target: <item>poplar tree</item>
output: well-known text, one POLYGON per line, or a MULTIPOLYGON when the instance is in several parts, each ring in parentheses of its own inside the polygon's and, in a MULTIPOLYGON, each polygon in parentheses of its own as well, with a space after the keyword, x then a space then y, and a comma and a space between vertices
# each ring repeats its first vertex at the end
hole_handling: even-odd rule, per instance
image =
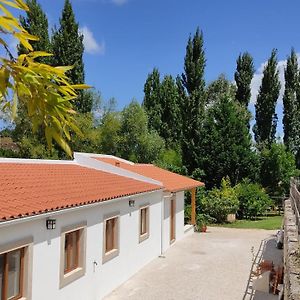
POLYGON ((191 173, 199 165, 199 148, 201 141, 201 127, 203 119, 205 104, 205 86, 204 73, 206 62, 203 44, 203 33, 197 28, 196 32, 192 39, 190 35, 186 48, 186 53, 184 63, 184 72, 182 75, 182 84, 185 89, 187 96, 183 98, 184 102, 181 103, 182 119, 182 145, 183 163, 191 173))
MULTIPOLYGON (((73 68, 67 73, 73 84, 78 84, 84 82, 85 76, 84 70, 83 55, 84 52, 83 37, 79 30, 79 25, 76 20, 70 0, 65 0, 63 11, 59 22, 60 24, 59 29, 55 28, 53 31, 52 43, 53 47, 53 62, 55 66, 73 66, 73 68)), ((75 101, 75 106, 77 110, 84 113, 92 110, 92 98, 88 95, 82 92, 75 101)))
POLYGON ((256 119, 256 123, 254 127, 255 140, 259 147, 265 146, 269 147, 275 140, 277 121, 277 115, 275 111, 278 98, 279 97, 280 89, 279 73, 277 69, 277 50, 273 49, 270 57, 264 69, 262 81, 257 98, 257 101, 255 105, 256 114, 255 119, 256 119))
POLYGON ((160 95, 162 111, 161 118, 162 122, 162 126, 159 132, 160 136, 164 138, 168 147, 173 148, 177 146, 180 140, 181 136, 181 121, 180 110, 178 105, 179 99, 179 95, 176 83, 172 76, 166 75, 161 83, 160 90, 160 95))
POLYGON ((287 60, 287 65, 285 69, 285 89, 283 99, 283 119, 284 139, 284 143, 288 151, 296 152, 299 145, 299 116, 297 104, 297 91, 299 84, 299 74, 297 57, 296 53, 293 48, 290 55, 287 60))
POLYGON ((144 88, 144 95, 143 106, 148 116, 148 123, 149 129, 158 131, 159 133, 162 125, 161 115, 162 111, 160 92, 160 73, 158 69, 154 68, 152 72, 148 76, 145 83, 144 88))
MULTIPOLYGON (((26 3, 29 9, 24 16, 20 16, 20 22, 23 27, 27 32, 31 34, 39 37, 39 41, 32 41, 31 44, 34 51, 42 51, 51 52, 51 45, 49 37, 48 28, 48 20, 46 15, 42 9, 41 5, 35 0, 27 0, 26 3)), ((48 64, 51 63, 51 56, 46 57, 40 57, 36 60, 39 62, 48 64)), ((28 53, 28 51, 25 47, 20 44, 18 47, 18 55, 28 53)))
POLYGON ((245 52, 245 53, 239 55, 239 56, 236 62, 236 71, 234 75, 235 80, 237 87, 235 98, 239 103, 247 108, 249 104, 251 96, 251 83, 254 73, 254 68, 253 59, 251 55, 249 53, 245 52))

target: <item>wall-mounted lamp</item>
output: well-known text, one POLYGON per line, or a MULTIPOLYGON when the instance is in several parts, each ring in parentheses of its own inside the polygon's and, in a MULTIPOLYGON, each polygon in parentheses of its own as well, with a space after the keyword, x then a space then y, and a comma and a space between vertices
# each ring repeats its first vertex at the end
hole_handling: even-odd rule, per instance
POLYGON ((46 222, 46 227, 48 230, 52 230, 56 228, 56 219, 47 219, 46 222))
POLYGON ((129 207, 134 207, 135 205, 135 200, 129 200, 129 207))

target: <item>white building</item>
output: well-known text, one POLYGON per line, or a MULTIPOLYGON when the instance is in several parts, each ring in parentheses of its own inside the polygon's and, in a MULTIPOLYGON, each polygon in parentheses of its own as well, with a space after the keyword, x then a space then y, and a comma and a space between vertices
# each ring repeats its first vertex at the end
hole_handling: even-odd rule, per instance
POLYGON ((104 156, 76 153, 74 161, 54 161, 7 159, 0 159, 0 299, 31 299, 35 300, 60 299, 97 300, 102 298, 152 260, 161 254, 175 241, 183 237, 186 228, 184 224, 184 189, 194 189, 203 183, 148 165, 136 165, 118 158, 104 156), (155 173, 147 175, 142 169, 148 167, 155 173), (129 170, 134 167, 141 170, 129 170))

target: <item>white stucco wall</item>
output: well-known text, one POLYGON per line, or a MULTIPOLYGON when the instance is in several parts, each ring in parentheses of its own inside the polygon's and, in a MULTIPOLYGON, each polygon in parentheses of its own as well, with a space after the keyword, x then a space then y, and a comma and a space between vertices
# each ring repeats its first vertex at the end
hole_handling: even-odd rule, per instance
POLYGON ((132 197, 135 201, 135 208, 129 208, 128 199, 124 198, 119 201, 110 201, 96 205, 58 214, 55 216, 57 224, 55 230, 45 230, 46 217, 34 219, 30 221, 14 224, 4 227, 0 225, 0 246, 29 236, 33 237, 32 300, 51 300, 55 299, 60 300, 98 300, 125 281, 142 267, 161 254, 161 207, 162 191, 157 191, 145 195, 132 197), (59 290, 59 282, 61 227, 87 221, 86 240, 86 271, 85 275, 59 290), (102 263, 103 239, 103 216, 114 212, 120 212, 120 255, 105 263, 102 263), (139 244, 139 206, 150 203, 150 235, 148 239, 139 244), (97 266, 93 265, 95 260, 97 266))

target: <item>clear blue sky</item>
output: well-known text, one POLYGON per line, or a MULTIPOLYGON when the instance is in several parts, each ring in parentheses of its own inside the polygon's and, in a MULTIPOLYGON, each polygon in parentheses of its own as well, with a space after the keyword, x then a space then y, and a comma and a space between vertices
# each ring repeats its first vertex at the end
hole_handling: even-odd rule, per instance
MULTIPOLYGON (((143 101, 143 86, 147 75, 154 67, 158 67, 162 74, 169 74, 176 75, 182 72, 186 44, 189 34, 195 32, 197 25, 203 30, 204 35, 207 64, 205 75, 207 82, 217 78, 220 73, 225 73, 229 79, 233 79, 236 59, 240 52, 247 51, 253 55, 257 69, 267 60, 272 48, 278 48, 278 60, 285 60, 290 51, 292 45, 300 52, 300 2, 296 0, 283 1, 275 0, 211 0, 207 1, 193 0, 73 0, 72 2, 76 17, 87 37, 87 50, 85 54, 86 82, 92 85, 101 92, 104 99, 116 97, 120 109, 133 98, 143 101)), ((49 19, 50 27, 57 23, 65 0, 39 0, 49 19)))

